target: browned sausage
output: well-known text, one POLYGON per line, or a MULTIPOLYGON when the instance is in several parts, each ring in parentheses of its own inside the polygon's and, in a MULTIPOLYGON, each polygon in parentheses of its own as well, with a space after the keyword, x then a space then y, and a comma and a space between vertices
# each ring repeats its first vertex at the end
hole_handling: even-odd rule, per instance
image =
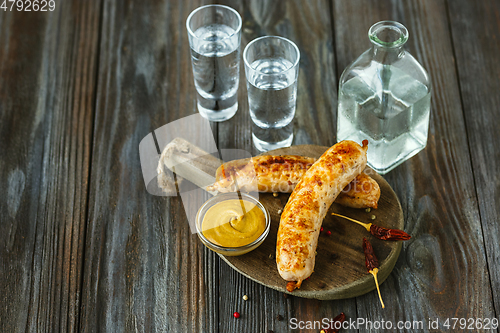
POLYGON ((331 147, 310 167, 294 189, 282 213, 277 237, 276 254, 277 268, 282 278, 293 283, 287 285, 287 289, 292 291, 294 287, 300 287, 302 281, 312 274, 315 262, 315 253, 322 222, 330 206, 343 189, 363 171, 367 160, 366 153, 368 141, 364 140, 362 146, 352 141, 342 141, 331 147))
MULTIPOLYGON (((317 160, 314 158, 291 155, 276 156, 266 155, 245 159, 236 160, 225 163, 218 168, 216 172, 216 183, 207 189, 212 190, 216 190, 220 192, 234 192, 238 189, 248 192, 257 190, 260 192, 277 192, 288 193, 292 192, 295 187, 305 173, 312 165, 317 160)), ((348 207, 359 208, 377 208, 378 202, 380 195, 380 188, 376 181, 366 174, 362 173, 343 189, 335 202, 348 207)))

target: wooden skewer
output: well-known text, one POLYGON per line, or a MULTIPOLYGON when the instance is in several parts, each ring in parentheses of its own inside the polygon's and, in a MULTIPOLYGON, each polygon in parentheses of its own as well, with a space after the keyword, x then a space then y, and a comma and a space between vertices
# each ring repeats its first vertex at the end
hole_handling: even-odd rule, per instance
POLYGON ((370 232, 370 230, 372 223, 364 223, 354 219, 335 213, 332 213, 332 215, 336 216, 349 220, 358 224, 362 226, 369 232, 370 232))
POLYGON ((369 271, 373 276, 375 280, 376 286, 378 293, 378 294, 382 308, 385 308, 385 306, 383 302, 381 294, 377 277, 378 269, 379 268, 374 268, 374 269, 369 271))

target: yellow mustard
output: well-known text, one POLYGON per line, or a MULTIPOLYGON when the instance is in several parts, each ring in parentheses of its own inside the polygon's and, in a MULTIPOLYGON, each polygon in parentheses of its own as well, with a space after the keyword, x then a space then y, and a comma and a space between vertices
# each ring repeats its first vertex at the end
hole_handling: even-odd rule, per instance
POLYGON ((208 240, 217 245, 225 247, 240 247, 251 243, 257 239, 264 231, 266 227, 266 220, 264 212, 256 205, 250 201, 244 200, 231 199, 220 202, 208 209, 202 221, 202 233, 208 240))

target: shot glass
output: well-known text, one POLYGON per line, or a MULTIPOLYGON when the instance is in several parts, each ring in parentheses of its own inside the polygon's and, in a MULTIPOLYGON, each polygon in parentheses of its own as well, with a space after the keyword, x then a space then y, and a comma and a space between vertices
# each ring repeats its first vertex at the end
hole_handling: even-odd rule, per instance
POLYGON ((191 53, 191 59, 195 85, 197 93, 197 107, 200 114, 210 121, 224 121, 230 119, 238 110, 237 94, 239 82, 240 51, 241 30, 242 20, 237 11, 229 7, 221 5, 207 5, 196 9, 190 14, 186 22, 191 53))
POLYGON ((267 151, 273 149, 290 146, 293 140, 293 120, 296 108, 297 82, 299 67, 300 53, 298 47, 291 41, 285 38, 276 36, 265 36, 253 40, 245 47, 243 55, 246 76, 249 107, 252 121, 252 137, 254 145, 259 151, 267 151))

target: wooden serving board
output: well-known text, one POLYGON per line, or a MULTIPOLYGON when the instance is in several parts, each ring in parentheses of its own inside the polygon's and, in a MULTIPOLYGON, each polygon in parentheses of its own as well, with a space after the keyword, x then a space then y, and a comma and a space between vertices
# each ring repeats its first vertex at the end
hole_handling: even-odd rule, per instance
MULTIPOLYGON (((335 212, 365 222, 372 222, 384 227, 404 229, 403 213, 398 198, 388 183, 379 175, 368 167, 365 172, 377 181, 381 189, 381 197, 379 201, 379 208, 368 213, 363 209, 356 209, 344 207, 334 203, 323 222, 324 232, 320 234, 317 250, 315 269, 311 277, 303 282, 301 288, 289 293, 286 289, 286 283, 280 276, 277 269, 275 259, 277 231, 279 226, 280 218, 278 211, 283 209, 289 198, 289 194, 279 193, 278 197, 274 197, 271 193, 259 193, 259 199, 268 210, 272 217, 272 223, 270 233, 262 245, 253 251, 242 256, 228 257, 219 254, 221 258, 237 271, 250 279, 270 288, 296 296, 323 300, 340 299, 355 297, 369 292, 375 288, 374 280, 371 274, 367 273, 362 245, 363 236, 367 238, 371 243, 380 263, 378 279, 381 284, 388 276, 394 267, 401 250, 402 242, 383 241, 374 237, 361 226, 341 218, 333 216, 329 212, 335 212), (370 219, 371 215, 377 216, 374 221, 370 219), (326 235, 327 230, 331 230, 331 236, 326 235)), ((312 145, 299 145, 267 152, 268 155, 299 155, 319 158, 328 147, 312 145)))

